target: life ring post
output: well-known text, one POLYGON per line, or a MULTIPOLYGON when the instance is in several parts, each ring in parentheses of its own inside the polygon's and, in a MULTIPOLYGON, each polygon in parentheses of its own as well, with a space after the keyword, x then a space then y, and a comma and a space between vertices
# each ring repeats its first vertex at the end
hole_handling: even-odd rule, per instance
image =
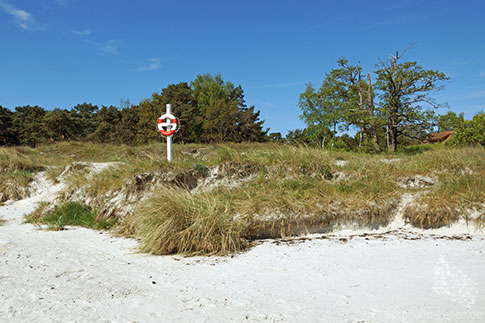
MULTIPOLYGON (((170 136, 167 136, 167 160, 169 163, 172 162, 172 135, 168 135, 170 136)), ((170 115, 171 113, 171 104, 166 104, 166 113, 170 115)))
POLYGON ((158 131, 164 136, 167 137, 167 158, 168 162, 172 162, 172 135, 177 131, 178 127, 178 121, 176 117, 171 114, 171 104, 166 104, 166 113, 162 114, 158 119, 157 124, 158 131))

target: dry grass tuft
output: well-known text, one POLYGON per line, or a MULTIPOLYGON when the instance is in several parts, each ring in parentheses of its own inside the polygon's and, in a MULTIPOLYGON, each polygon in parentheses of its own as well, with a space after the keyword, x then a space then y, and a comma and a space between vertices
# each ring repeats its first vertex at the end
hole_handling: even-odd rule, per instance
POLYGON ((41 202, 34 211, 26 216, 26 222, 29 223, 38 223, 42 218, 45 210, 49 207, 49 203, 47 202, 41 202))
POLYGON ((443 204, 440 199, 431 200, 428 196, 426 199, 427 204, 414 205, 407 208, 404 212, 404 216, 405 222, 422 229, 433 229, 451 225, 460 219, 461 211, 447 204, 449 203, 443 204))
POLYGON ((178 253, 190 255, 205 255, 233 253, 244 249, 249 245, 244 238, 245 226, 233 220, 232 215, 232 207, 225 201, 214 199, 206 194, 192 195, 188 192, 177 190, 166 190, 156 194, 133 215, 128 217, 123 224, 124 230, 141 239, 141 251, 156 254, 171 254, 178 253))

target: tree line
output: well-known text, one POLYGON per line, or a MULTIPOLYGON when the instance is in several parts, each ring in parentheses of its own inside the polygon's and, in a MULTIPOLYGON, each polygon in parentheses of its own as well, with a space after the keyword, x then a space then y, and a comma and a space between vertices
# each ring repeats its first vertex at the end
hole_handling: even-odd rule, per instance
POLYGON ((130 105, 128 101, 120 103, 120 107, 112 106, 99 107, 90 103, 79 104, 68 110, 56 108, 48 111, 38 106, 21 106, 12 111, 0 105, 0 145, 27 145, 34 146, 44 143, 71 140, 134 145, 163 140, 156 129, 156 121, 165 110, 166 104, 170 103, 181 124, 180 130, 174 138, 175 142, 196 143, 241 142, 259 142, 267 140, 267 130, 262 129, 264 121, 259 119, 260 112, 253 106, 248 107, 245 103, 243 90, 241 86, 236 87, 233 83, 224 81, 220 74, 212 75, 199 75, 189 84, 185 82, 169 85, 157 93, 135 105, 130 105))
POLYGON ((256 142, 270 141, 282 143, 310 145, 333 149, 370 152, 396 151, 397 147, 420 143, 438 127, 438 131, 456 130, 452 144, 485 144, 485 115, 482 111, 471 120, 464 120, 463 113, 457 114, 451 111, 444 115, 436 116, 433 109, 445 105, 436 103, 429 95, 430 91, 442 89, 439 83, 449 79, 443 72, 424 69, 415 62, 401 62, 402 54, 396 53, 387 60, 378 62, 376 71, 364 73, 360 64, 352 65, 344 58, 337 60, 337 67, 325 74, 321 87, 316 90, 310 82, 300 95, 298 105, 302 112, 301 117, 307 127, 303 129, 290 130, 286 136, 263 129, 264 121, 259 119, 260 113, 255 107, 246 105, 242 87, 223 80, 220 74, 210 74, 198 75, 190 84, 186 82, 171 84, 135 105, 123 100, 119 106, 98 106, 87 103, 79 104, 70 109, 60 109, 46 110, 38 106, 21 106, 12 111, 0 105, 0 145, 34 145, 69 140, 132 145, 161 141, 162 137, 156 129, 156 120, 165 110, 166 104, 170 103, 181 125, 178 133, 174 137, 175 142, 192 143, 256 142), (348 135, 351 128, 357 129, 354 136, 348 135))

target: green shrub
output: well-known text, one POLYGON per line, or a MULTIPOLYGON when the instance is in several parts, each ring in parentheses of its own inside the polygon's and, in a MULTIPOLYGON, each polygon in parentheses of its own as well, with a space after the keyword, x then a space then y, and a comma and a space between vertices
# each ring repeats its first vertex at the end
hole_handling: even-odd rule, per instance
POLYGON ((197 163, 192 166, 192 169, 198 172, 202 172, 207 170, 208 168, 207 166, 199 163, 197 163))
POLYGON ((27 219, 28 222, 47 224, 51 230, 63 230, 67 226, 78 226, 96 229, 108 229, 115 224, 116 220, 113 219, 109 220, 96 220, 96 212, 92 211, 88 206, 77 202, 68 202, 59 206, 53 211, 42 217, 33 216, 27 219))
POLYGON ((334 145, 332 148, 332 150, 341 151, 351 151, 350 147, 347 144, 343 139, 339 138, 337 138, 334 143, 334 145))
POLYGON ((479 144, 485 146, 485 112, 480 112, 474 116, 472 120, 465 120, 463 125, 456 129, 454 136, 451 141, 451 144, 458 145, 462 145, 479 144))

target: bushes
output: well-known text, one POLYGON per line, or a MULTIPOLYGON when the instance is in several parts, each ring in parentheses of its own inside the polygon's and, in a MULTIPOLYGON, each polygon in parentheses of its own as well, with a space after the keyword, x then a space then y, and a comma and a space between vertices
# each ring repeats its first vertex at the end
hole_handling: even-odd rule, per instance
POLYGON ((485 146, 485 112, 480 112, 474 116, 472 120, 465 120, 463 125, 457 128, 455 132, 454 136, 451 141, 451 144, 456 145, 462 145, 479 144, 485 146))

